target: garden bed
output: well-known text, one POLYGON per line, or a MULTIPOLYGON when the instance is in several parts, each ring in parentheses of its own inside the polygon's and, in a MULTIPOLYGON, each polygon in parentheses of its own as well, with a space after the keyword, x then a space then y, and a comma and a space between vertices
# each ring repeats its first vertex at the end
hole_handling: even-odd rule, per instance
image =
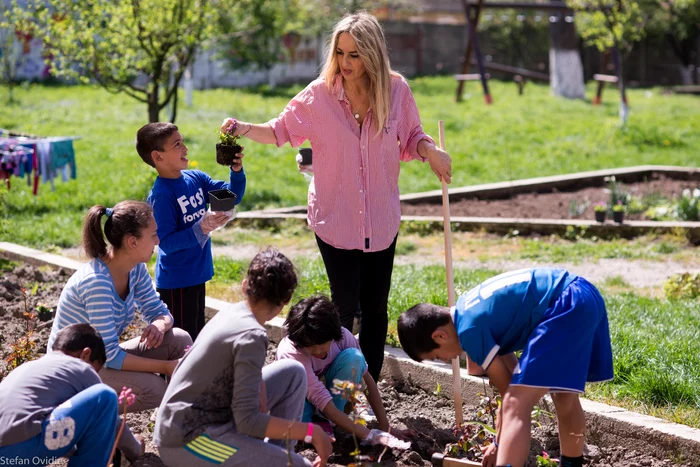
MULTIPOLYGON (((456 441, 453 431, 454 413, 451 403, 440 394, 428 393, 405 381, 383 381, 380 385, 385 405, 392 422, 402 428, 412 428, 420 435, 413 441, 411 450, 404 452, 385 452, 381 465, 402 466, 430 465, 429 460, 433 452, 442 452, 447 445, 456 441)), ((55 270, 44 267, 38 268, 25 263, 13 264, 0 259, 4 277, 0 283, 0 324, 4 341, 2 351, 3 357, 8 356, 8 346, 25 335, 28 327, 36 326, 36 330, 30 337, 35 344, 36 358, 44 353, 52 321, 41 323, 25 315, 26 310, 33 311, 40 302, 55 310, 62 287, 71 274, 62 269, 55 270), (19 288, 20 281, 26 292, 26 306, 25 295, 19 288)), ((594 446, 601 441, 597 433, 590 433, 586 459, 589 466, 647 466, 694 465, 655 457, 633 450, 629 451, 625 446, 594 446)), ((541 415, 533 427, 534 434, 529 465, 535 465, 535 456, 545 450, 552 456, 557 456, 559 444, 553 420, 541 415)), ((153 425, 151 418, 153 410, 136 414, 130 414, 127 420, 133 432, 147 440, 148 445, 147 454, 135 464, 141 467, 163 466, 151 441, 153 425)), ((353 461, 349 454, 354 450, 354 443, 351 437, 339 433, 330 465, 337 466, 347 465, 353 461)), ((381 448, 364 446, 361 453, 377 459, 381 453, 381 448)), ((464 406, 465 420, 475 419, 479 407, 464 406)), ((141 322, 138 326, 129 327, 125 339, 139 334, 141 322)), ((302 454, 310 458, 314 456, 313 449, 303 449, 302 454)), ((267 360, 273 359, 274 345, 270 347, 267 360)), ((4 360, 0 365, 0 376, 5 368, 4 360)))
MULTIPOLYGON (((468 198, 464 198, 450 202, 450 215, 456 217, 495 217, 529 219, 593 219, 594 204, 600 202, 610 204, 611 194, 608 184, 603 183, 598 186, 586 187, 568 191, 552 188, 545 192, 520 193, 502 198, 491 199, 482 197, 477 193, 468 198)), ((655 217, 651 216, 651 209, 675 203, 686 189, 692 193, 693 189, 700 188, 700 181, 679 180, 656 174, 653 178, 643 181, 618 184, 618 189, 630 197, 625 218, 629 220, 658 220, 660 212, 654 212, 655 217)), ((442 204, 433 202, 421 203, 415 200, 410 203, 403 202, 401 208, 403 215, 414 216, 442 216, 442 204)), ((673 209, 668 209, 667 213, 669 220, 673 209)))

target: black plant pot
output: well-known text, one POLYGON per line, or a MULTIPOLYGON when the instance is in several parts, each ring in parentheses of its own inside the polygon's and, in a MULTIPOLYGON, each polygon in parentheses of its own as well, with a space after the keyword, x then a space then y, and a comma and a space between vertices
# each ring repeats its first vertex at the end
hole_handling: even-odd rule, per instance
POLYGON ((50 312, 46 312, 48 313, 39 313, 38 316, 39 321, 44 322, 51 320, 53 316, 51 315, 54 315, 50 312))
POLYGON ((231 166, 236 158, 237 160, 236 154, 241 152, 241 146, 238 145, 230 146, 218 143, 216 145, 216 162, 222 165, 227 166, 231 166))
POLYGON ((236 194, 227 189, 220 190, 213 190, 209 192, 209 197, 210 207, 211 211, 230 211, 234 209, 236 204, 237 196, 236 194))
POLYGON ((298 150, 302 157, 301 164, 302 165, 306 166, 312 164, 312 149, 310 148, 302 148, 298 150))
POLYGON ((622 211, 617 211, 619 212, 613 211, 613 218, 614 222, 619 223, 623 223, 624 216, 624 212, 622 211))
POLYGON ((601 223, 605 222, 606 216, 606 212, 604 211, 596 211, 594 212, 595 216, 595 220, 600 223, 601 223))

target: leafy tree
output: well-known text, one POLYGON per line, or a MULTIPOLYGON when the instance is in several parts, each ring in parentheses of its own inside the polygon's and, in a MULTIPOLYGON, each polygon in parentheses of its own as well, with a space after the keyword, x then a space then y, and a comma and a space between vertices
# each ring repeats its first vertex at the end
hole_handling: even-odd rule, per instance
POLYGON ((620 112, 620 118, 622 125, 626 124, 629 111, 623 78, 623 64, 621 52, 631 50, 633 44, 643 38, 646 19, 637 0, 567 0, 567 4, 576 11, 576 23, 577 29, 586 44, 595 46, 599 51, 603 52, 610 49, 612 53, 618 80, 618 86, 621 95, 620 112))
POLYGON ((10 22, 10 11, 3 2, 0 5, 0 82, 8 87, 8 104, 15 103, 13 91, 17 81, 17 70, 20 60, 17 55, 15 36, 15 25, 10 22))
POLYGON ((52 71, 54 75, 86 82, 93 80, 110 92, 122 92, 147 105, 149 122, 158 121, 162 109, 171 102, 171 121, 175 120, 177 113, 178 86, 184 73, 205 41, 216 33, 220 17, 232 10, 235 0, 80 0, 28 0, 26 8, 14 3, 13 22, 30 21, 44 34, 44 46, 47 53, 53 56, 52 71))
MULTIPOLYGON (((674 53, 681 62, 686 70, 691 70, 693 66, 693 60, 694 44, 700 34, 700 0, 644 0, 641 5, 644 13, 648 16, 647 29, 649 35, 664 37, 671 45, 674 53)), ((690 84, 692 73, 683 74, 685 84, 690 84)))
POLYGON ((621 50, 626 51, 631 49, 633 44, 643 38, 645 19, 639 4, 636 0, 568 0, 567 4, 577 12, 575 18, 577 30, 586 44, 594 46, 601 52, 616 47, 621 50))

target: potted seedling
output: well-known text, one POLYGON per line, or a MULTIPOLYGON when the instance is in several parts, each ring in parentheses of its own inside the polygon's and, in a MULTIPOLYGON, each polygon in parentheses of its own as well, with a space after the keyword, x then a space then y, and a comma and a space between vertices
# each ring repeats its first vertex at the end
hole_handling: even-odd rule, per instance
POLYGON ((242 148, 236 143, 240 137, 239 135, 234 135, 236 128, 237 130, 238 123, 236 119, 227 119, 222 127, 219 131, 219 143, 216 144, 216 162, 225 166, 231 166, 236 158, 236 154, 240 153, 242 148))
POLYGON ((625 206, 620 202, 617 203, 619 204, 614 205, 612 209, 614 222, 618 223, 622 223, 624 218, 625 208, 625 206))
POLYGON ((51 308, 46 305, 42 303, 39 303, 36 308, 37 312, 38 318, 40 321, 45 322, 51 319, 52 319, 52 312, 51 308))
POLYGON ((607 205, 603 202, 599 202, 594 205, 594 211, 595 219, 596 221, 601 223, 605 222, 607 209, 607 205))

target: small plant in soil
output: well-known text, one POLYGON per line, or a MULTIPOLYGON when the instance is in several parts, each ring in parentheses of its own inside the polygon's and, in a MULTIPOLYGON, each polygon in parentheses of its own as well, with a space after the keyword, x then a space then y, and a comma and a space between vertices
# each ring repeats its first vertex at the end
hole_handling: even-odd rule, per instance
POLYGON ((541 455, 536 456, 536 463, 537 467, 558 467, 559 463, 557 460, 551 458, 547 452, 543 451, 541 455))
POLYGON ((612 207, 613 216, 613 220, 617 223, 622 223, 624 217, 625 207, 620 200, 619 202, 612 207))
POLYGON ((607 204, 601 201, 596 203, 593 208, 594 212, 595 220, 598 222, 603 222, 605 221, 607 209, 608 209, 607 204))
POLYGON ((466 421, 460 426, 453 427, 453 434, 458 439, 457 443, 446 445, 444 454, 458 458, 466 458, 470 460, 480 461, 483 458, 482 449, 493 443, 496 436, 496 414, 501 405, 501 397, 492 385, 492 397, 486 394, 486 385, 484 381, 484 392, 481 396, 478 406, 475 420, 466 421))
POLYGON ((228 123, 228 125, 219 130, 219 143, 216 144, 216 162, 225 166, 231 166, 236 158, 236 154, 240 153, 242 147, 236 143, 240 137, 240 136, 234 134, 238 124, 237 119, 231 119, 228 123))
POLYGON ((50 307, 43 303, 39 303, 36 307, 37 314, 40 321, 44 322, 50 320, 52 317, 52 311, 50 307))
POLYGON ((114 467, 114 459, 118 444, 122 435, 123 431, 125 427, 126 421, 127 408, 135 403, 136 397, 133 393, 131 388, 123 387, 118 399, 119 405, 123 404, 124 410, 121 424, 115 440, 114 444, 112 448, 107 467, 114 467))
POLYGON ((3 352, 3 358, 7 364, 3 374, 0 374, 1 380, 13 370, 28 361, 35 360, 38 356, 36 349, 36 343, 34 339, 34 332, 36 328, 36 323, 37 315, 31 312, 29 305, 29 297, 37 293, 38 287, 36 283, 31 292, 24 288, 20 281, 19 288, 22 295, 25 310, 23 316, 25 323, 25 334, 19 337, 13 342, 9 343, 9 350, 3 352))
MULTIPOLYGON (((335 379, 333 383, 332 393, 342 395, 352 407, 350 417, 353 423, 364 425, 366 424, 365 420, 360 418, 356 410, 357 403, 359 402, 359 397, 362 392, 362 387, 358 383, 357 385, 349 381, 335 379)), ((354 433, 352 435, 355 448, 350 454, 356 462, 348 464, 348 467, 361 467, 369 464, 372 459, 368 456, 361 454, 357 438, 354 433)))

